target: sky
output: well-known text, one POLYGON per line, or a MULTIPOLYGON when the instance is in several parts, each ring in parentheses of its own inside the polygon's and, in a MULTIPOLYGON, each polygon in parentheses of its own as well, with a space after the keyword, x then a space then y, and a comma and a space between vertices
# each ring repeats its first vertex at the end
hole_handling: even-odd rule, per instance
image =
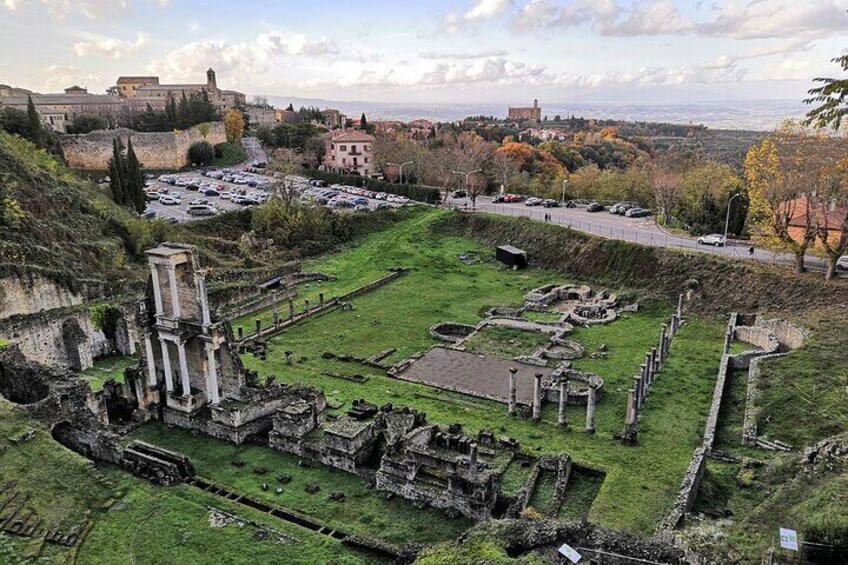
POLYGON ((205 69, 215 68, 219 87, 262 95, 401 103, 495 103, 527 105, 535 98, 549 102, 684 103, 721 100, 802 99, 816 76, 840 76, 839 67, 830 60, 848 50, 848 3, 843 0, 467 0, 463 1, 303 0, 0 0, 0 83, 53 93, 76 83, 101 93, 121 75, 159 75, 162 82, 205 82, 205 69))

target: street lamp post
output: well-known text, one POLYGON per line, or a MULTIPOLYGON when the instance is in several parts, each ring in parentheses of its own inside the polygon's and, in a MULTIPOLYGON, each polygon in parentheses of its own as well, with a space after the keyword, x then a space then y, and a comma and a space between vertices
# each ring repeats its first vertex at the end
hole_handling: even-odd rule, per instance
MULTIPOLYGON (((453 174, 462 175, 464 176, 464 185, 467 189, 468 185, 468 179, 470 175, 477 173, 482 172, 482 169, 477 169, 469 172, 459 171, 455 171, 457 170, 452 171, 453 174)), ((472 199, 472 206, 476 208, 476 197, 472 199)))
POLYGON ((399 171, 399 180, 400 184, 403 184, 403 167, 406 165, 411 164, 414 162, 412 160, 401 163, 386 162, 387 165, 392 165, 398 167, 399 171))
POLYGON ((724 232, 723 245, 726 246, 727 244, 727 236, 729 225, 729 219, 731 208, 731 204, 733 200, 737 197, 742 196, 742 193, 737 193, 729 198, 728 202, 727 207, 726 219, 724 232))
POLYGON ((565 205, 565 197, 566 187, 568 183, 568 179, 563 179, 562 186, 562 201, 561 203, 564 208, 565 205))

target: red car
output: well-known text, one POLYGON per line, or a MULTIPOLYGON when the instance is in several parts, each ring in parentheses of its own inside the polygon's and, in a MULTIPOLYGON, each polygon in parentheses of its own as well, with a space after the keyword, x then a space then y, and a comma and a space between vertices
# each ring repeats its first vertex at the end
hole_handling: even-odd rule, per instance
POLYGON ((514 194, 507 194, 505 195, 504 196, 503 201, 509 203, 514 203, 523 201, 524 199, 522 196, 514 194))

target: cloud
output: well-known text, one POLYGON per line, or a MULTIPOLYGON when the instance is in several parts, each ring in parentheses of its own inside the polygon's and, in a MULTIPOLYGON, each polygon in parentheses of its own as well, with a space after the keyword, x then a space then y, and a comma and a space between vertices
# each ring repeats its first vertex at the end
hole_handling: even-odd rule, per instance
POLYGON ((200 24, 197 22, 190 22, 188 26, 189 30, 192 32, 196 32, 200 30, 201 28, 200 24))
MULTIPOLYGON (((51 17, 61 20, 70 15, 78 15, 93 20, 104 20, 126 11, 130 4, 130 0, 2 0, 2 6, 10 11, 21 13, 26 10, 33 11, 41 9, 46 10, 51 17)), ((149 0, 145 3, 155 3, 162 8, 170 4, 170 0, 149 0)))
POLYGON ((79 57, 101 56, 116 59, 120 59, 128 55, 139 52, 148 46, 148 37, 144 34, 138 33, 135 41, 130 41, 114 38, 103 38, 91 41, 77 42, 73 47, 75 54, 79 57))
POLYGON ((50 92, 59 91, 72 85, 78 85, 92 89, 103 85, 103 80, 100 76, 86 72, 76 66, 68 65, 52 65, 43 70, 43 74, 44 78, 42 84, 45 91, 50 92))
POLYGON ((801 36, 809 38, 820 38, 837 33, 845 33, 846 25, 846 5, 840 0, 728 0, 714 6, 709 21, 698 27, 700 34, 742 39, 783 38, 797 38, 801 36))
POLYGON ((508 51, 500 49, 493 49, 479 52, 421 52, 418 56, 423 59, 442 60, 459 60, 478 59, 494 57, 502 57, 508 54, 508 51))
POLYGON ((600 35, 611 36, 673 35, 695 34, 710 37, 722 37, 741 40, 779 38, 796 40, 800 37, 810 40, 846 32, 846 8, 842 0, 717 0, 704 21, 693 21, 683 16, 673 0, 638 0, 629 5, 616 0, 573 0, 567 3, 557 0, 530 0, 512 17, 511 26, 515 31, 530 31, 540 29, 570 28, 585 25, 600 35))
POLYGON ((455 33, 468 24, 480 23, 497 18, 507 12, 514 5, 514 0, 474 0, 473 4, 467 11, 460 13, 453 11, 446 13, 443 17, 442 28, 450 33, 455 33))
POLYGON ((353 50, 342 51, 334 40, 325 37, 310 39, 303 34, 272 30, 258 34, 252 41, 232 42, 221 40, 209 40, 189 42, 163 56, 154 59, 148 67, 148 71, 162 75, 165 80, 185 80, 193 76, 200 75, 211 65, 222 74, 229 75, 234 83, 242 81, 255 81, 256 77, 267 74, 275 62, 282 63, 285 59, 294 57, 321 58, 329 57, 347 60, 374 60, 373 56, 365 55, 353 50))

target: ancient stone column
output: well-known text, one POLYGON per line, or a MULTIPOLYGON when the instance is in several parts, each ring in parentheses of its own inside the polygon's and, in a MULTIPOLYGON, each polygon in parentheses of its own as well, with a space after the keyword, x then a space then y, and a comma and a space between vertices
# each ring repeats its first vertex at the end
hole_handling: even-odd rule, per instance
POLYGON ((177 281, 175 272, 176 268, 174 265, 166 265, 166 269, 168 273, 172 305, 172 316, 175 320, 181 317, 181 312, 177 285, 177 281))
POLYGON ((208 302, 207 288, 206 285, 205 274, 200 273, 197 275, 198 293, 199 298, 200 300, 202 325, 207 326, 211 324, 211 314, 208 302))
POLYGON ((186 397, 190 396, 191 390, 185 348, 185 342, 181 340, 177 342, 178 358, 182 391, 182 395, 186 397))
POLYGON ((173 383, 173 376, 170 355, 166 339, 162 337, 159 338, 161 348, 166 390, 169 393, 173 392, 174 388, 173 383))
POLYGON ((666 359, 667 353, 666 347, 667 343, 666 337, 668 329, 667 324, 662 324, 661 328, 660 339, 660 347, 659 352, 660 358, 660 362, 662 362, 666 359))
POLYGON ((276 328, 278 326, 279 322, 278 306, 276 302, 275 301, 273 308, 273 324, 276 328))
POLYGON ((543 375, 542 373, 535 373, 534 378, 533 401, 532 418, 537 421, 541 419, 541 383, 543 375))
POLYGON ((649 394, 651 383, 647 369, 646 363, 642 363, 640 366, 640 378, 643 383, 645 397, 649 394))
POLYGON ((595 402, 596 388, 593 383, 589 382, 589 389, 587 399, 586 422, 585 428, 587 433, 595 433, 595 402))
POLYGON ((567 421, 566 410, 568 398, 568 380, 562 377, 559 382, 559 399, 558 422, 558 426, 567 426, 567 421))
POLYGON ((158 269, 156 265, 151 263, 150 266, 155 306, 155 312, 156 316, 161 316, 164 312, 163 302, 161 292, 160 282, 158 274, 158 269))
POLYGON ((255 323, 257 336, 259 336, 261 332, 261 319, 257 318, 256 320, 255 318, 255 323))
POLYGON ((733 337, 733 330, 729 328, 727 329, 725 336, 724 346, 723 351, 725 355, 729 353, 733 337))
POLYGON ((319 293, 319 307, 323 307, 324 305, 324 295, 323 293, 319 293))
POLYGON ((515 415, 517 401, 516 378, 517 368, 511 367, 509 370, 509 381, 508 404, 508 415, 515 415))
POLYGON ((641 380, 639 376, 633 376, 633 382, 634 388, 636 392, 635 399, 635 409, 640 410, 644 400, 643 395, 643 388, 641 380))
POLYGON ((293 299, 289 298, 289 320, 293 320, 295 314, 295 310, 294 306, 293 299))
POLYGON ((630 427, 635 419, 634 415, 636 411, 635 400, 632 388, 628 393, 626 410, 625 419, 625 426, 630 427))
POLYGON ((633 406, 630 416, 630 425, 635 427, 638 417, 638 397, 637 399, 638 392, 634 389, 630 389, 630 402, 633 406))
POLYGON ((470 446, 469 476, 470 481, 475 481, 477 476, 478 449, 477 443, 472 443, 470 446))
POLYGON ((684 296, 681 292, 678 297, 677 310, 677 316, 680 322, 681 320, 682 322, 682 318, 683 300, 684 296))
POLYGON ((305 298, 304 303, 305 313, 309 313, 310 309, 309 304, 309 300, 305 298))
POLYGON ((659 370, 660 364, 660 359, 659 354, 656 348, 652 348, 651 353, 653 368, 653 378, 656 378, 659 370))
POLYGON ((207 398, 210 404, 215 405, 219 404, 219 399, 217 371, 214 346, 211 342, 206 342, 205 347, 207 359, 206 377, 207 387, 207 398))
POLYGON ((242 340, 243 338, 243 328, 240 324, 238 327, 237 325, 237 332, 238 340, 242 340))
POLYGON ((652 371, 653 365, 651 358, 650 353, 646 353, 644 367, 645 365, 645 372, 649 385, 653 385, 653 375, 652 371))
POLYGON ((671 336, 675 336, 677 332, 677 323, 678 319, 676 315, 676 313, 671 319, 671 336))
POLYGON ((155 361, 151 337, 150 333, 145 333, 144 336, 145 350, 145 354, 148 372, 148 386, 153 387, 157 385, 157 379, 155 361))

